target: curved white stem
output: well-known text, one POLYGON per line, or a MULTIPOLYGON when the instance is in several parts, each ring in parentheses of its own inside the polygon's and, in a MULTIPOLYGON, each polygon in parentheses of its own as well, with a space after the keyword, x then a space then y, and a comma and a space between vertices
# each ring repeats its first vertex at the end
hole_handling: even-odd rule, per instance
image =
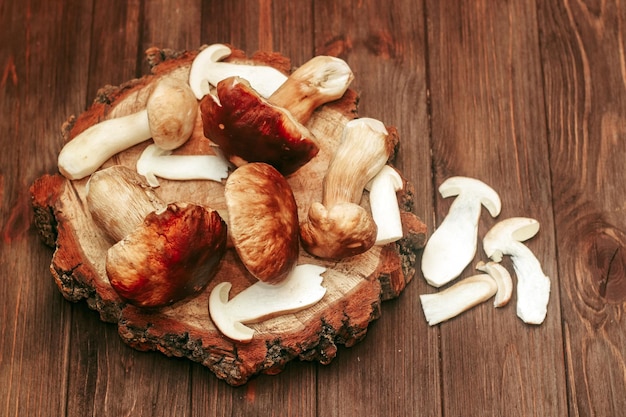
POLYGON ((365 187, 369 192, 370 207, 373 218, 378 228, 376 241, 375 245, 384 245, 401 239, 403 235, 402 225, 396 192, 402 189, 403 185, 403 180, 396 170, 386 164, 380 171, 365 187))
POLYGON ((90 127, 68 142, 61 150, 58 157, 58 169, 67 178, 73 180, 81 179, 93 173, 106 161, 114 155, 128 148, 151 138, 151 133, 148 118, 147 110, 144 109, 136 113, 121 117, 103 121, 90 127))

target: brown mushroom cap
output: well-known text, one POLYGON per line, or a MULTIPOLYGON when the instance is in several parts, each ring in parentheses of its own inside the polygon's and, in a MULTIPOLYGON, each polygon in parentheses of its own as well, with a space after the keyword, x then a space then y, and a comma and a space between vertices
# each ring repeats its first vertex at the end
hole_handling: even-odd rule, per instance
POLYGON ((310 132, 304 126, 294 119, 287 110, 273 105, 258 95, 246 80, 238 77, 231 77, 219 82, 217 86, 218 103, 212 95, 205 96, 199 105, 202 116, 204 135, 218 145, 228 159, 237 166, 250 162, 263 162, 271 165, 286 176, 294 172, 315 156, 319 149, 310 132))
POLYGON ((274 284, 286 278, 297 262, 299 250, 299 229, 296 203, 292 190, 283 176, 273 167, 264 163, 251 163, 237 168, 229 177, 225 186, 225 194, 229 217, 229 232, 235 248, 241 260, 251 274, 261 281, 274 284))
POLYGON ((227 231, 226 225, 217 212, 198 205, 179 203, 168 205, 165 210, 148 214, 143 223, 122 240, 108 250, 106 262, 106 270, 111 284, 121 298, 136 306, 148 308, 155 308, 168 305, 200 292, 214 276, 226 249, 227 231))

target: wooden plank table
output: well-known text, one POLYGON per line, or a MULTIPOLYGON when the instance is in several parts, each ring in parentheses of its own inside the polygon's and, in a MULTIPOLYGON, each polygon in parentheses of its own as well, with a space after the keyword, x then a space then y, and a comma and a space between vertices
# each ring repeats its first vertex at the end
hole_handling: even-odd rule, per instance
MULTIPOLYGON (((626 240, 626 185, 623 162, 626 158, 626 8, 620 2, 524 1, 511 2, 410 0, 391 1, 173 1, 0 0, 0 145, 0 304, 0 415, 7 416, 194 416, 198 415, 265 416, 619 416, 626 410, 626 270, 624 248, 626 240), (399 299, 383 303, 382 317, 371 324, 366 338, 354 347, 342 348, 330 366, 293 361, 281 375, 256 377, 243 387, 231 388, 198 363, 132 350, 120 340, 113 325, 103 323, 84 303, 72 304, 62 299, 48 271, 52 251, 41 243, 33 226, 28 187, 37 176, 56 171, 56 158, 63 142, 59 127, 68 116, 84 111, 102 85, 115 85, 148 72, 143 53, 150 46, 182 50, 225 41, 247 51, 280 51, 297 66, 318 53, 343 57, 355 71, 354 89, 360 94, 359 115, 377 118, 397 127, 402 138, 398 164, 420 195, 416 212, 432 230, 442 221, 452 201, 438 195, 437 186, 449 176, 464 175, 481 179, 499 191, 504 206, 500 218, 523 216, 538 218, 542 230, 528 244, 553 282, 546 322, 539 326, 524 325, 515 315, 515 301, 497 311, 488 302, 440 326, 428 327, 420 307, 419 294, 433 292, 419 272, 399 299)), ((483 233, 498 220, 481 215, 478 233, 483 233)), ((475 273, 469 266, 462 276, 475 273)))

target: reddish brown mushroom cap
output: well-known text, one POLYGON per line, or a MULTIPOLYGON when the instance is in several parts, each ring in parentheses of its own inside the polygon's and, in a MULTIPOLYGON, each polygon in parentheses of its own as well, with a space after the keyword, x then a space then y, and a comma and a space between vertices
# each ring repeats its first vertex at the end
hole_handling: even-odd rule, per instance
POLYGON ((294 119, 287 110, 273 105, 258 95, 246 80, 238 77, 231 77, 219 82, 217 88, 218 103, 210 94, 204 97, 200 105, 205 136, 218 145, 228 159, 237 166, 250 162, 263 162, 271 165, 285 176, 294 172, 318 154, 319 149, 310 132, 304 126, 294 119))
POLYGON ((143 223, 122 240, 110 248, 107 254, 106 269, 111 285, 122 298, 134 305, 147 308, 155 308, 168 305, 200 292, 214 276, 226 249, 227 231, 226 225, 217 212, 198 205, 181 203, 169 204, 163 212, 152 212, 147 215, 143 223))
POLYGON ((295 266, 299 251, 299 228, 296 202, 291 189, 284 177, 273 167, 264 163, 250 163, 235 170, 228 178, 225 188, 225 194, 229 217, 229 228, 232 241, 240 258, 250 273, 261 281, 268 283, 277 283, 283 280, 295 266))

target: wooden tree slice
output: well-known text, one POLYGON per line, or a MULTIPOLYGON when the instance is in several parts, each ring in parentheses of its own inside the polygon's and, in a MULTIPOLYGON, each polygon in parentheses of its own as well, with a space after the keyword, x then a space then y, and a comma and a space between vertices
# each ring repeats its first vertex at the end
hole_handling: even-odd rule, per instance
MULTIPOLYGON (((223 336, 212 323, 208 310, 208 296, 215 285, 226 280, 232 283, 231 297, 257 281, 243 267, 233 249, 228 250, 216 276, 202 294, 156 311, 146 311, 123 302, 109 284, 105 270, 105 255, 110 245, 103 233, 94 223, 87 208, 85 187, 87 179, 70 181, 56 173, 38 178, 31 187, 36 225, 46 243, 55 248, 51 266, 51 272, 63 296, 70 301, 86 300, 90 308, 98 311, 103 321, 117 323, 120 335, 127 344, 139 350, 157 350, 169 356, 185 357, 205 365, 220 378, 232 385, 240 385, 258 373, 274 374, 280 372, 286 363, 295 358, 329 363, 336 355, 337 344, 353 345, 365 336, 369 323, 379 317, 381 301, 399 296, 415 272, 416 252, 423 247, 426 237, 426 227, 412 212, 414 191, 408 182, 398 195, 405 234, 403 240, 381 247, 374 247, 364 254, 337 262, 328 262, 314 258, 301 250, 298 263, 311 263, 327 267, 322 285, 328 290, 321 302, 305 310, 250 325, 256 332, 251 343, 237 343, 223 336)), ((100 90, 92 106, 77 118, 72 118, 62 127, 66 140, 70 140, 83 130, 99 121, 132 113, 143 107, 156 81, 162 77, 187 79, 191 63, 197 52, 173 53, 152 48, 147 57, 152 66, 152 73, 118 87, 106 87, 100 90)), ((339 142, 344 124, 357 116, 357 95, 349 90, 343 98, 316 111, 308 126, 319 141, 321 151, 313 160, 288 178, 298 204, 299 216, 303 218, 312 202, 321 200, 322 182, 331 157, 339 142)), ((226 210, 222 183, 209 181, 162 181, 156 192, 164 201, 202 204, 219 211, 226 210)), ((214 153, 210 142, 203 136, 200 116, 191 140, 175 152, 179 154, 214 153)), ((134 169, 137 159, 150 140, 112 157, 103 167, 121 164, 134 169)), ((290 70, 290 61, 276 53, 253 56, 252 61, 270 64, 285 72, 290 70)), ((239 51, 235 51, 229 60, 252 62, 239 51)), ((363 205, 369 204, 365 193, 363 205)))

